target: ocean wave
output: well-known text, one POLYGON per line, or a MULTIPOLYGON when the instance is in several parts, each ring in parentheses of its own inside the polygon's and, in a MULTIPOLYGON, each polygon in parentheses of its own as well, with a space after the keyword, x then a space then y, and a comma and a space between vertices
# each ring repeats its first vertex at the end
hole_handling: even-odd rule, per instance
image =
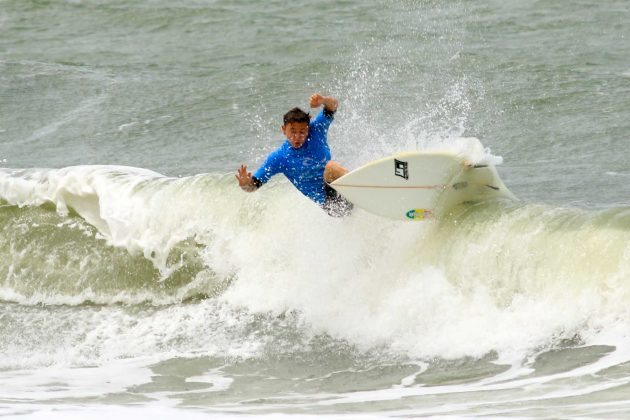
POLYGON ((604 331, 630 325, 626 302, 630 296, 630 208, 620 208, 596 212, 518 202, 490 202, 456 209, 450 217, 435 223, 398 223, 359 211, 343 220, 331 218, 281 180, 273 182, 263 191, 246 195, 237 188, 232 175, 206 174, 174 179, 143 169, 100 166, 85 166, 51 170, 1 170, 0 175, 0 227, 3 231, 0 241, 0 299, 25 305, 142 304, 169 305, 211 297, 230 307, 277 317, 294 310, 313 333, 321 333, 366 349, 380 346, 419 357, 479 357, 496 350, 504 360, 520 359, 528 352, 566 340, 593 340, 604 331))

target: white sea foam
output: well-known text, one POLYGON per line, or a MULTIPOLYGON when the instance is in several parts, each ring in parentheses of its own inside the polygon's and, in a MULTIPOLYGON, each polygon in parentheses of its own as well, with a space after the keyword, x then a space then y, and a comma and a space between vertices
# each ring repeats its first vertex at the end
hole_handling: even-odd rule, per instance
MULTIPOLYGON (((622 344, 627 337, 620 332, 630 324, 625 302, 630 293, 626 283, 630 270, 627 232, 578 211, 527 205, 492 212, 491 208, 469 209, 458 218, 441 223, 403 224, 379 218, 358 210, 346 220, 331 219, 282 181, 267 186, 265 193, 244 194, 236 188, 232 176, 201 175, 187 178, 167 178, 150 171, 121 167, 87 166, 56 170, 0 171, 0 196, 10 203, 28 207, 52 201, 63 216, 71 208, 96 227, 109 244, 149 258, 167 277, 174 268, 166 263, 174 246, 191 237, 200 246, 195 252, 212 275, 230 285, 214 304, 185 306, 157 313, 156 322, 147 317, 127 324, 124 313, 110 314, 118 319, 116 332, 108 329, 108 322, 86 325, 85 346, 120 358, 115 349, 122 346, 133 355, 145 355, 179 340, 187 345, 165 347, 177 352, 206 346, 208 355, 240 354, 250 358, 258 353, 261 344, 249 337, 236 347, 227 344, 234 336, 224 335, 212 343, 195 338, 209 333, 195 320, 209 318, 219 307, 230 308, 221 322, 242 323, 235 314, 298 312, 303 325, 316 333, 326 333, 364 349, 385 346, 388 350, 418 358, 480 357, 494 350, 502 363, 519 365, 530 352, 578 336, 590 343, 614 327, 622 344), (100 339, 89 345, 94 330, 100 339)), ((87 299, 98 303, 151 301, 156 304, 182 301, 188 287, 206 287, 201 277, 170 296, 149 290, 132 296, 124 289, 100 295, 76 285, 74 295, 19 294, 8 282, 2 288, 2 298, 18 302, 79 303, 87 299)), ((458 147, 474 160, 486 153, 478 141, 463 139, 458 147)))
POLYGON ((126 391, 130 387, 150 382, 151 372, 146 366, 148 364, 147 360, 131 359, 112 360, 101 366, 77 367, 62 367, 58 366, 40 367, 37 371, 25 370, 0 371, 0 394, 2 398, 25 402, 53 400, 67 398, 82 398, 100 396, 104 394, 126 391))
POLYGON ((226 377, 226 375, 221 373, 219 369, 214 369, 200 376, 195 376, 186 378, 186 382, 197 383, 201 382, 206 383, 210 386, 210 389, 206 388, 201 389, 201 390, 197 392, 209 392, 207 391, 215 392, 224 391, 229 389, 234 380, 233 378, 226 377))
POLYGON ((127 406, 88 406, 58 405, 53 408, 46 406, 35 406, 31 408, 35 411, 26 415, 22 409, 20 418, 52 420, 82 420, 88 418, 94 420, 109 420, 113 418, 128 419, 149 418, 157 420, 171 420, 175 418, 183 420, 211 419, 227 420, 250 419, 254 418, 261 419, 288 419, 292 420, 307 419, 337 419, 341 418, 345 420, 368 420, 383 419, 382 415, 370 414, 335 414, 331 415, 321 414, 296 414, 278 413, 251 415, 253 414, 223 413, 207 410, 166 407, 159 404, 148 404, 141 407, 127 406))

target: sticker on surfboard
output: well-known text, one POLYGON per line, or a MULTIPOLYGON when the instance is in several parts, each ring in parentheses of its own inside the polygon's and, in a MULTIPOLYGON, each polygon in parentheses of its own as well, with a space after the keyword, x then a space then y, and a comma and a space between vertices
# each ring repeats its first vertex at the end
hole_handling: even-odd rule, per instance
POLYGON ((409 179, 408 168, 408 162, 403 161, 396 159, 394 159, 395 169, 395 175, 404 179, 407 180, 409 179))
POLYGON ((412 209, 407 212, 406 213, 406 217, 411 220, 422 220, 427 219, 432 217, 432 211, 427 209, 412 209))

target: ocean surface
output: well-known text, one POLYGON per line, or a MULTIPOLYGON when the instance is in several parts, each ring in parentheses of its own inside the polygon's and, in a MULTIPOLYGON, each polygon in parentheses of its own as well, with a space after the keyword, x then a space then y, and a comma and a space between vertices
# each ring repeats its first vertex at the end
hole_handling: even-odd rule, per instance
POLYGON ((505 1, 326 0, 322 1, 131 0, 0 0, 0 416, 19 419, 95 419, 308 418, 312 416, 353 419, 430 417, 451 418, 630 418, 630 6, 627 0, 505 1), (294 106, 306 107, 314 91, 336 96, 341 104, 328 136, 333 158, 350 169, 398 151, 448 148, 474 160, 491 160, 518 201, 472 204, 438 221, 402 224, 359 210, 345 219, 330 218, 280 176, 252 195, 238 189, 234 174, 242 162, 254 169, 282 142, 281 115, 294 106), (477 137, 476 148, 461 139, 477 137))

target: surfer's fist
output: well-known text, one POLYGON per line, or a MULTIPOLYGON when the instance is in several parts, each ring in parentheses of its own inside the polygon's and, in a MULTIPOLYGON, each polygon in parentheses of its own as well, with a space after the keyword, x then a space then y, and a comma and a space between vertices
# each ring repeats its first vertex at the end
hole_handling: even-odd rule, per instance
POLYGON ((315 108, 320 106, 323 102, 323 97, 320 93, 316 93, 312 95, 311 95, 309 99, 309 104, 311 108, 315 108))
POLYGON ((322 105, 328 110, 335 112, 338 106, 338 100, 331 96, 324 96, 319 93, 315 93, 309 97, 309 104, 311 108, 316 108, 322 105))

